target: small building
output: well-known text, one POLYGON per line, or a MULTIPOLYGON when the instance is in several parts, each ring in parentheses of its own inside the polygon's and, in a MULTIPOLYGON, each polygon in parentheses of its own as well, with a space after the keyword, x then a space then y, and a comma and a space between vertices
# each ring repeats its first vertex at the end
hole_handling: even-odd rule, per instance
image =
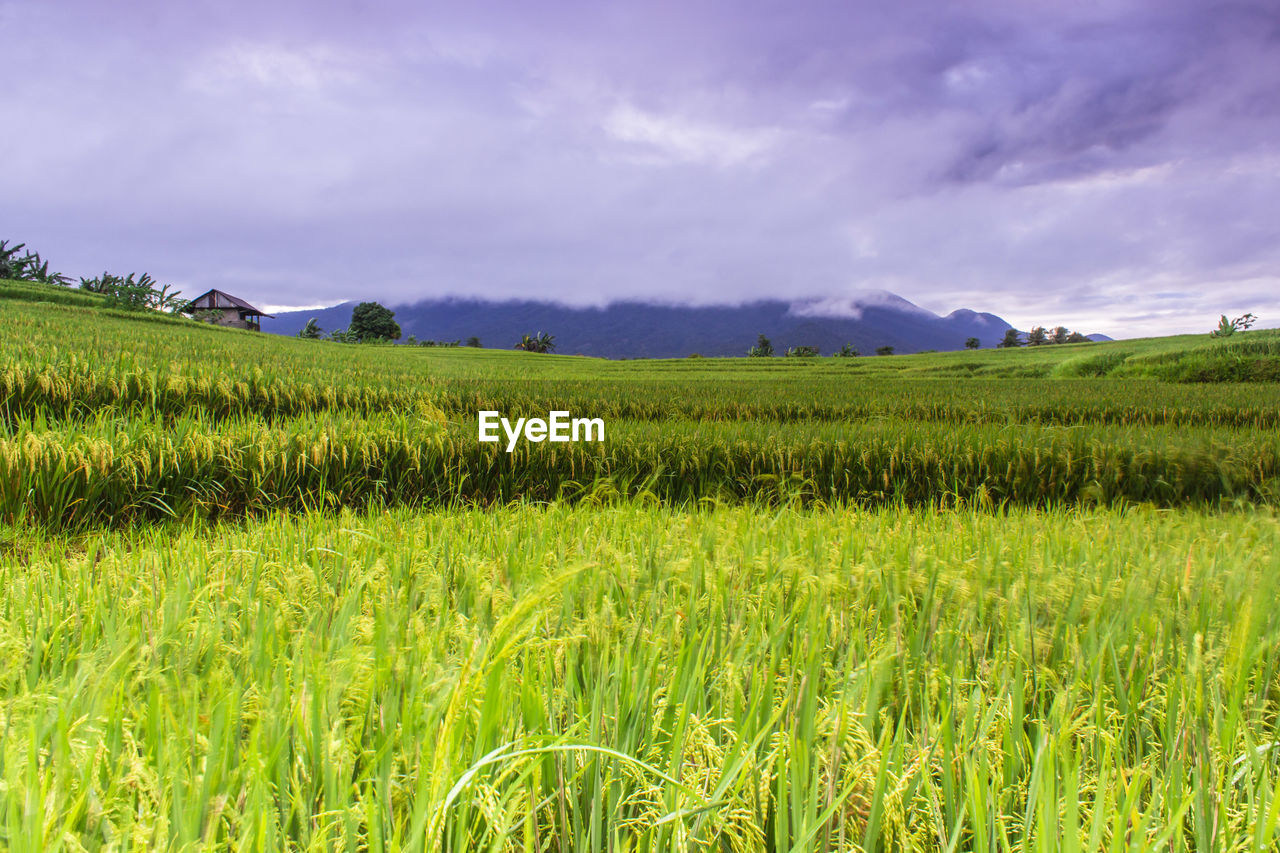
POLYGON ((243 300, 216 289, 212 289, 192 300, 184 311, 201 320, 223 326, 260 331, 260 317, 266 317, 274 319, 273 315, 266 314, 243 300))

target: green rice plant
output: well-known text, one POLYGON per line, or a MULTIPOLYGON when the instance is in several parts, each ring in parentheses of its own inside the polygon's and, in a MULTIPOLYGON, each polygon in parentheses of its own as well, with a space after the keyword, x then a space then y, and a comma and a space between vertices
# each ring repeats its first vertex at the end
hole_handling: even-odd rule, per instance
POLYGON ((0 369, 0 409, 10 420, 38 415, 56 421, 83 419, 111 410, 123 416, 176 417, 191 413, 217 420, 251 414, 273 420, 334 410, 358 413, 410 410, 425 403, 428 396, 411 390, 383 388, 369 384, 334 386, 270 375, 255 366, 247 366, 237 374, 176 365, 150 370, 134 368, 96 370, 88 360, 74 354, 55 367, 15 363, 0 369))
POLYGON ((1277 518, 1272 514, 1122 511, 1034 512, 801 511, 750 507, 688 512, 637 503, 604 508, 519 505, 496 510, 277 516, 239 527, 167 526, 67 539, 14 528, 0 566, 0 844, 11 850, 83 849, 630 850, 1274 850, 1280 828, 1280 712, 1277 518))
POLYGON ((852 425, 699 424, 686 422, 614 423, 603 443, 518 444, 510 454, 497 444, 479 444, 473 425, 452 423, 425 404, 412 413, 361 417, 325 414, 272 423, 253 418, 211 422, 185 417, 163 422, 107 415, 55 428, 40 419, 21 421, 0 435, 0 520, 68 529, 195 515, 217 517, 269 511, 379 504, 398 505, 500 504, 517 500, 597 501, 602 497, 642 497, 686 506, 706 501, 782 504, 792 502, 844 505, 1057 505, 1138 502, 1167 506, 1245 501, 1272 505, 1280 494, 1280 436, 1228 430, 1093 428, 973 425, 962 427, 889 421, 852 425))

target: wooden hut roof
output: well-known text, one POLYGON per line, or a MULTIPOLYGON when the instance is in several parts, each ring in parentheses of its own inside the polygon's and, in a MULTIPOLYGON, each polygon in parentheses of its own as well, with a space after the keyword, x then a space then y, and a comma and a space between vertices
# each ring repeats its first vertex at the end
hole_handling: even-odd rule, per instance
POLYGON ((193 309, 214 308, 238 308, 242 313, 256 315, 274 319, 273 315, 267 314, 239 298, 216 289, 212 289, 192 299, 189 308, 193 309))

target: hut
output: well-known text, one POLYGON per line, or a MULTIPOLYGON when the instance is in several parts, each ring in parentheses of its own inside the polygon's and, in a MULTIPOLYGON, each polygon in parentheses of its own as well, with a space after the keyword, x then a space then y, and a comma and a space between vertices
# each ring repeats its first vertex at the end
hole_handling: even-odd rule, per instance
POLYGON ((260 331, 260 317, 266 317, 274 319, 273 315, 266 314, 243 300, 216 289, 211 289, 190 301, 184 312, 192 314, 198 318, 218 325, 260 331))

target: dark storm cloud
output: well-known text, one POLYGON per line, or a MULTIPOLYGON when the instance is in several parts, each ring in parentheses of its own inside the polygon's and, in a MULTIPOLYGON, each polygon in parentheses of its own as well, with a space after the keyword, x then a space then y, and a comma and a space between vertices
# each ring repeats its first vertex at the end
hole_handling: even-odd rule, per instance
POLYGON ((135 4, 0 2, 12 114, 28 129, 0 137, 0 237, 24 238, 73 274, 144 268, 191 291, 217 285, 267 303, 297 305, 368 296, 401 301, 436 295, 533 296, 596 304, 623 297, 706 303, 769 297, 846 301, 861 291, 890 290, 939 312, 962 306, 999 312, 1018 325, 1058 321, 1116 334, 1198 329, 1223 311, 1279 317, 1280 20, 1273 3, 1144 2, 1073 4, 1013 2, 864 4, 725 2, 474 4, 427 7, 407 3, 135 4))

